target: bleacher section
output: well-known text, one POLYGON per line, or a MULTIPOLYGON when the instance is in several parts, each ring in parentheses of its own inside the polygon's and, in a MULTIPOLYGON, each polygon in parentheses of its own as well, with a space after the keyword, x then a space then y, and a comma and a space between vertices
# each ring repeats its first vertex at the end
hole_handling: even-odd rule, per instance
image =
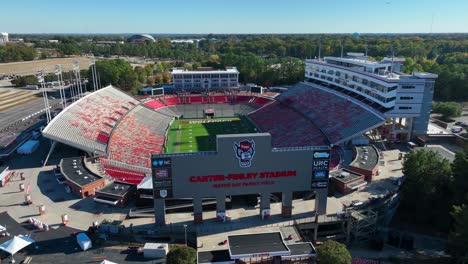
POLYGON ((270 98, 260 97, 249 95, 232 95, 224 94, 206 95, 192 94, 190 95, 184 95, 163 97, 159 97, 148 100, 143 103, 149 107, 160 113, 168 116, 177 117, 183 116, 185 118, 204 118, 204 110, 209 109, 215 109, 215 116, 222 117, 230 117, 238 115, 245 115, 274 101, 270 98))
POLYGON ((166 107, 166 105, 157 98, 149 100, 144 103, 145 105, 155 110, 166 107))
POLYGON ((134 184, 139 184, 144 177, 151 174, 151 168, 143 168, 125 164, 114 160, 109 160, 105 158, 100 158, 99 161, 100 166, 102 169, 104 171, 116 181, 129 183, 134 184))
MULTIPOLYGON (((186 118, 204 118, 205 109, 213 109, 216 117, 247 116, 261 132, 269 132, 272 136, 272 146, 278 148, 289 147, 319 146, 332 144, 337 145, 359 134, 384 123, 384 119, 381 115, 355 99, 313 84, 300 83, 273 99, 242 92, 238 94, 176 95, 154 97, 142 103, 129 95, 111 86, 106 87, 82 98, 68 107, 52 120, 42 133, 45 137, 77 148, 101 157, 102 169, 115 180, 135 184, 139 183, 145 176, 151 174, 151 155, 163 152, 166 132, 173 119, 182 116, 186 118)), ((341 160, 342 148, 332 148, 332 168, 338 166, 341 160)))
POLYGON ((266 104, 271 102, 274 101, 263 97, 255 97, 250 103, 260 106, 266 105, 266 104))
POLYGON ((278 102, 275 102, 248 115, 248 116, 262 132, 269 132, 272 136, 272 143, 273 147, 296 147, 320 145, 328 145, 327 139, 319 129, 314 124, 299 113, 288 107, 278 102))
POLYGON ((370 129, 384 123, 384 118, 378 114, 368 109, 363 105, 350 97, 349 98, 338 94, 325 88, 321 88, 315 85, 300 83, 293 87, 275 99, 293 108, 302 113, 315 123, 328 137, 332 144, 338 144, 370 129))
POLYGON ((116 128, 114 129, 109 142, 108 149, 109 159, 132 165, 143 167, 150 167, 150 160, 151 154, 162 153, 165 137, 165 133, 173 117, 162 115, 146 107, 138 105, 124 117, 116 128))
POLYGON ((139 104, 138 100, 111 86, 108 86, 96 92, 86 96, 77 101, 59 114, 44 130, 43 134, 47 137, 62 143, 68 144, 80 149, 94 153, 104 154, 106 150, 108 138, 113 128, 125 114, 139 104))

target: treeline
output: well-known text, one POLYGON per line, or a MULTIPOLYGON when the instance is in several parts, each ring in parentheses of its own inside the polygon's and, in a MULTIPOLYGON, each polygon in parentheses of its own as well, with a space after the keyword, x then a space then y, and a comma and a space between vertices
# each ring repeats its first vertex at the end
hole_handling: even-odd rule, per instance
POLYGON ((401 192, 401 202, 398 215, 407 223, 410 223, 423 229, 430 229, 435 232, 440 232, 448 234, 449 241, 448 248, 448 253, 452 255, 456 261, 452 263, 465 263, 468 259, 468 176, 468 149, 456 153, 455 158, 452 164, 436 152, 421 150, 411 152, 405 156, 403 164, 403 173, 405 177, 401 192))
MULTIPOLYGON (((367 46, 367 54, 377 60, 392 54, 392 49, 396 56, 407 58, 404 68, 405 73, 410 73, 414 71, 425 71, 435 73, 439 75, 436 83, 435 100, 453 101, 468 100, 468 82, 467 78, 468 66, 468 34, 390 35, 380 35, 372 34, 355 37, 348 35, 322 35, 205 35, 198 44, 179 44, 173 45, 167 37, 159 37, 156 43, 149 43, 144 45, 122 44, 102 45, 93 43, 90 39, 95 40, 105 40, 124 41, 125 37, 113 36, 53 36, 49 39, 57 39, 60 43, 49 43, 45 38, 28 35, 22 36, 25 40, 30 41, 38 48, 53 49, 61 56, 93 53, 94 55, 108 57, 113 55, 124 56, 136 56, 159 60, 166 60, 188 65, 235 66, 239 68, 241 82, 256 82, 263 85, 271 85, 296 82, 303 79, 302 72, 298 68, 304 59, 318 57, 320 45, 321 56, 340 56, 343 44, 343 52, 365 52, 367 46), (219 60, 214 63, 209 58, 213 55, 219 56, 219 60)), ((202 38, 202 36, 183 36, 187 38, 202 38)), ((19 60, 25 59, 20 56, 15 57, 19 60)))
POLYGON ((35 59, 37 55, 37 52, 35 48, 21 44, 8 44, 4 46, 0 46, 0 63, 14 62, 19 61, 31 61, 35 59))

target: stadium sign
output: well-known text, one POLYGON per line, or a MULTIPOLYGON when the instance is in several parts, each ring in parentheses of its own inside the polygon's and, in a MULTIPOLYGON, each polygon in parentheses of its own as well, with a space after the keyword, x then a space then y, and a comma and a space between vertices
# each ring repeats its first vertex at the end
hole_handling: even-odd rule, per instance
POLYGON ((318 171, 313 171, 313 179, 328 179, 328 177, 329 171, 327 170, 320 170, 318 171))
MULTIPOLYGON (((158 166, 153 166, 153 181, 156 192, 155 197, 161 197, 160 190, 167 190, 167 198, 215 197, 225 195, 238 195, 281 192, 306 191, 311 190, 311 182, 313 175, 312 165, 314 160, 327 161, 329 159, 314 159, 314 152, 329 152, 327 147, 320 146, 308 148, 271 148, 271 135, 266 133, 252 133, 250 134, 232 134, 216 136, 216 151, 210 151, 195 153, 158 154, 152 156, 152 161, 157 161, 158 166), (160 160, 166 160, 171 162, 169 167, 160 166, 160 160)), ((324 171, 318 180, 326 180, 328 168, 316 171, 324 171)), ((319 157, 326 156, 319 153, 319 157)))
POLYGON ((234 142, 234 151, 239 161, 239 166, 243 168, 246 168, 251 166, 252 162, 251 162, 255 154, 255 144, 254 140, 243 140, 245 141, 238 142, 234 142))
POLYGON ((328 151, 314 151, 313 156, 313 163, 312 170, 316 171, 316 170, 320 171, 329 170, 330 164, 330 152, 328 151))
POLYGON ((313 163, 313 170, 328 170, 329 168, 329 160, 314 160, 313 163))
POLYGON ((328 186, 328 181, 315 181, 314 183, 313 181, 311 185, 312 189, 318 189, 327 188, 328 186))

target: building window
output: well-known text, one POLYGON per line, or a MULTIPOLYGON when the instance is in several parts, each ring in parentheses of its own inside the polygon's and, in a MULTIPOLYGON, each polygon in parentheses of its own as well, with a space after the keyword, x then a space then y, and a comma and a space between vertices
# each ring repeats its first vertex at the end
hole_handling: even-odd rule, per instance
POLYGON ((404 89, 413 89, 416 87, 413 85, 402 85, 401 88, 404 89))
POLYGON ((399 108, 397 109, 402 110, 408 110, 413 108, 409 106, 399 106, 399 108))
POLYGON ((415 98, 413 97, 408 96, 404 97, 400 97, 400 100, 412 100, 415 98))

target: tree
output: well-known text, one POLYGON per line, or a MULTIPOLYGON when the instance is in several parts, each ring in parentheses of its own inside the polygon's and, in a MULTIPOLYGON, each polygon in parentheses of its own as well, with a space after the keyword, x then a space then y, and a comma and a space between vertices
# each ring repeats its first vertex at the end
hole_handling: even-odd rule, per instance
POLYGON ((464 264, 468 259, 468 206, 464 205, 460 206, 454 206, 451 214, 454 220, 454 227, 449 237, 451 244, 450 250, 456 257, 465 261, 464 264))
POLYGON ((328 240, 321 245, 317 248, 317 253, 320 264, 351 264, 352 258, 349 252, 344 244, 332 240, 328 240))
POLYGON ((401 196, 401 208, 414 223, 421 224, 431 225, 442 230, 447 231, 449 222, 449 210, 453 196, 451 188, 451 169, 450 162, 434 151, 420 150, 413 151, 406 155, 403 162, 403 173, 406 179, 402 187, 401 196))
POLYGON ((190 247, 178 247, 178 248, 171 250, 167 255, 167 264, 192 264, 196 263, 196 250, 190 247))
POLYGON ((23 76, 16 79, 12 80, 12 84, 13 84, 18 87, 23 87, 27 85, 36 85, 38 84, 37 77, 32 75, 28 75, 30 76, 23 76))
POLYGON ((454 195, 455 204, 457 205, 464 204, 468 204, 468 147, 463 150, 456 153, 452 166, 453 175, 454 195))
MULTIPOLYGON (((137 75, 129 63, 120 59, 115 60, 104 60, 96 62, 96 69, 99 74, 101 83, 103 87, 111 84, 118 86, 121 90, 129 91, 136 87, 137 83, 137 75)), ((87 75, 89 80, 93 79, 92 75, 92 71, 88 71, 87 75)))
POLYGON ((442 115, 444 119, 448 119, 451 117, 456 117, 460 116, 462 112, 462 108, 461 104, 454 102, 433 102, 433 112, 442 114, 442 115))

